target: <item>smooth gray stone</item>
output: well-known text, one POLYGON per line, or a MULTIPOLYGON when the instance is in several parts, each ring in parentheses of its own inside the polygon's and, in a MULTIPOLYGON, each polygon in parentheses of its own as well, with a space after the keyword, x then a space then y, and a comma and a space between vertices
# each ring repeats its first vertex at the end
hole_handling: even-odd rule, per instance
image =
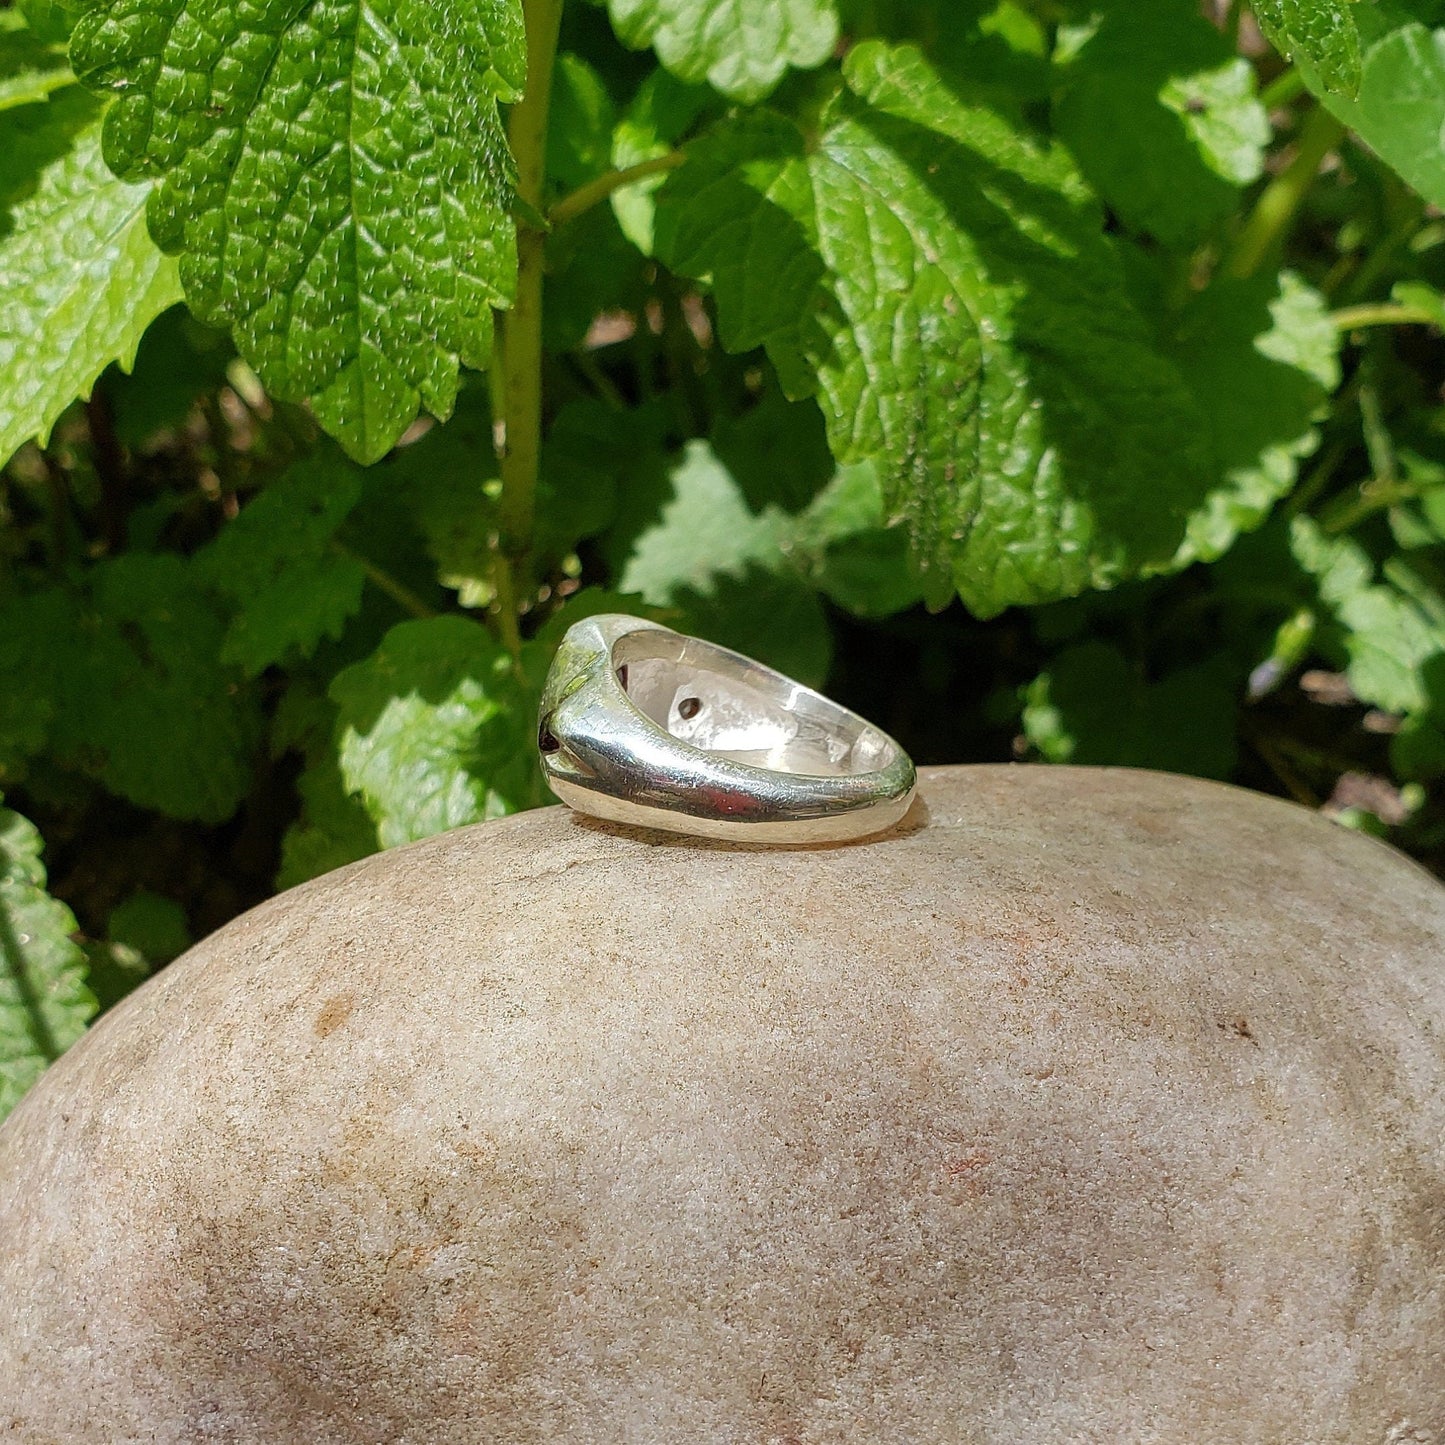
POLYGON ((944 1445, 948 1442, 1445 1442, 1445 889, 1395 852, 1290 805, 1214 784, 1131 771, 996 767, 925 770, 922 809, 880 842, 773 852, 609 830, 556 809, 463 830, 362 862, 266 903, 198 946, 124 1004, 52 1070, 0 1131, 0 1439, 30 1442, 604 1442, 608 1445, 944 1445))

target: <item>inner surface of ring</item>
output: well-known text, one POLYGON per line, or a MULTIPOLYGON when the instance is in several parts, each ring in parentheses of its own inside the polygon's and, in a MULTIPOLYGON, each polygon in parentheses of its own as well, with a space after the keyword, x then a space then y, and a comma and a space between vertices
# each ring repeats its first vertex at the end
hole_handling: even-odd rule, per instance
POLYGON ((617 678, 633 705, 677 739, 706 752, 754 767, 813 776, 844 776, 871 773, 889 767, 898 749, 885 734, 820 695, 758 665, 679 634, 647 630, 621 637, 612 651, 617 678))

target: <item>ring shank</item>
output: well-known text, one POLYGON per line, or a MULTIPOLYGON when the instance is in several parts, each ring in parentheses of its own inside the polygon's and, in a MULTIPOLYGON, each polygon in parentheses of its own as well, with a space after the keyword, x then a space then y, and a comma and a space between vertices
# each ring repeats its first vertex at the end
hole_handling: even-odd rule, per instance
POLYGON ((747 657, 636 618, 613 614, 585 619, 567 633, 544 690, 539 734, 548 783, 569 807, 610 821, 705 836, 775 843, 842 841, 878 832, 901 819, 912 801, 915 779, 912 763, 894 740, 850 710, 747 657))

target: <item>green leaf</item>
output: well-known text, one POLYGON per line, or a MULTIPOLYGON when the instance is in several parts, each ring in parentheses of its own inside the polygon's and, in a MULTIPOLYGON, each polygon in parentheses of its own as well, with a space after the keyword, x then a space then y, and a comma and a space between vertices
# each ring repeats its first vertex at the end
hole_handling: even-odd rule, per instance
POLYGON ((553 73, 547 140, 546 174, 561 190, 573 190, 609 170, 612 135, 616 120, 616 109, 599 74, 582 57, 568 53, 558 54, 553 73))
POLYGON ((342 457, 323 450, 297 463, 250 502, 196 561, 211 584, 234 602, 236 608, 221 651, 222 661, 238 665, 251 677, 293 654, 309 657, 323 638, 339 639, 348 619, 359 610, 366 575, 361 564, 336 544, 336 532, 361 496, 361 479, 356 469, 342 457))
POLYGON ((54 748, 61 760, 90 773, 118 795, 176 818, 218 822, 230 816, 251 786, 253 758, 259 727, 254 697, 238 689, 236 676, 219 661, 226 627, 192 567, 174 555, 129 555, 93 567, 90 597, 77 609, 59 677, 52 730, 54 748))
POLYGON ((0 807, 0 1119, 4 1118, 49 1064, 82 1035, 98 1004, 85 983, 85 956, 71 938, 77 927, 70 909, 45 893, 46 875, 41 859, 41 839, 32 824, 10 809, 0 807))
MULTIPOLYGON (((371 474, 384 487, 401 496, 437 567, 442 585, 456 589, 462 606, 485 607, 493 600, 498 483, 490 400, 484 388, 474 386, 462 394, 454 418, 401 450, 371 474)), ((540 465, 533 556, 544 569, 562 562, 581 541, 605 529, 612 517, 619 485, 639 468, 639 456, 658 447, 656 418, 640 411, 623 414, 598 402, 583 400, 562 405, 546 432, 540 465)))
MULTIPOLYGON (((611 158, 613 167, 621 170, 667 154, 717 103, 716 95, 706 87, 688 84, 659 69, 647 75, 614 132, 611 158)), ((666 181, 660 174, 613 192, 610 203, 622 231, 644 255, 652 255, 655 193, 666 181)))
POLYGON ((107 941, 87 940, 81 945, 84 953, 88 987, 96 999, 100 1011, 105 1012, 137 988, 152 972, 150 964, 144 955, 128 944, 107 941))
POLYGON ((145 889, 138 889, 111 911, 107 925, 109 942, 135 950, 156 966, 167 963, 191 946, 192 938, 184 910, 175 901, 145 889))
POLYGON ((1062 652, 1028 688, 1023 713, 1024 734, 1048 761, 1151 768, 1218 778, 1228 777, 1236 758, 1235 732, 1238 688, 1228 660, 1216 657, 1200 665, 1180 669, 1157 680, 1149 680, 1116 649, 1102 642, 1088 642, 1062 652))
POLYGON ((1335 117, 1355 131, 1380 157, 1432 204, 1445 207, 1445 28, 1432 28, 1390 11, 1359 5, 1356 11, 1366 43, 1357 86, 1339 87, 1332 83, 1329 71, 1303 68, 1307 80, 1335 117))
POLYGON ((1201 415, 1130 300, 1118 256, 1101 232, 1101 217, 1064 153, 1044 150, 994 112, 964 105, 914 50, 868 43, 854 48, 844 65, 849 91, 835 102, 816 147, 787 121, 765 114, 741 118, 698 143, 658 197, 658 252, 673 268, 713 284, 722 342, 733 351, 765 345, 790 396, 818 393, 838 461, 875 463, 890 514, 906 520, 933 600, 944 602, 951 586, 980 614, 1069 594, 1172 564, 1190 512, 1210 486, 1201 415))
POLYGON ((379 846, 377 830, 361 801, 346 790, 336 758, 330 755, 302 773, 297 784, 303 807, 302 815, 284 834, 276 887, 284 890, 375 853, 379 846))
POLYGON ((673 464, 653 474, 646 486, 636 485, 626 497, 630 508, 605 544, 622 592, 636 594, 663 611, 663 620, 683 630, 747 653, 808 684, 822 684, 832 655, 829 631, 813 590, 787 555, 794 521, 774 505, 754 513, 736 480, 705 441, 693 441, 673 464))
POLYGON ((1407 469, 1425 473, 1427 484, 1423 490, 1421 498, 1421 513, 1425 523, 1437 539, 1445 542, 1445 466, 1416 459, 1413 468, 1411 459, 1408 454, 1402 457, 1407 469))
POLYGON ((602 532, 613 520, 619 492, 646 463, 638 455, 660 445, 649 419, 637 425, 637 413, 624 414, 595 400, 580 400, 561 407, 544 441, 537 501, 536 555, 549 564, 558 564, 582 542, 602 532))
POLYGON ((15 0, 16 11, 23 17, 31 32, 47 43, 63 43, 68 37, 73 26, 74 18, 66 0, 15 0))
POLYGON ((1436 668, 1440 675, 1437 705, 1430 713, 1408 720, 1392 740, 1390 752, 1391 764, 1395 772, 1404 778, 1426 783, 1436 783, 1445 778, 1445 663, 1436 668))
POLYGON ((1017 115, 1023 102, 1048 103, 1053 77, 1050 64, 1051 38, 1037 14, 1012 0, 839 0, 843 28, 851 34, 917 44, 935 65, 952 79, 965 81, 971 93, 993 107, 1017 115))
POLYGON ((848 611, 864 617, 885 617, 923 601, 924 586, 908 555, 907 537, 902 528, 886 527, 882 490, 872 462, 841 468, 799 517, 791 545, 793 556, 809 558, 808 575, 815 586, 831 600, 848 611))
POLYGON ((482 626, 457 616, 402 623, 390 630, 373 656, 338 673, 329 692, 338 709, 338 758, 346 790, 359 795, 376 824, 382 847, 389 847, 472 822, 498 816, 541 802, 542 784, 535 758, 535 698, 519 680, 509 656, 482 626))
POLYGON ((870 461, 838 469, 829 454, 822 415, 812 401, 790 403, 772 387, 741 417, 720 419, 711 446, 755 515, 781 510, 791 515, 779 521, 777 551, 752 559, 774 568, 785 562, 816 589, 850 611, 873 617, 886 616, 922 600, 921 579, 909 563, 906 531, 888 526, 877 470, 870 461))
POLYGON ((235 356, 229 337, 196 321, 183 304, 162 313, 142 336, 130 374, 115 372, 107 380, 106 387, 118 440, 133 451, 144 452, 168 440, 167 434, 184 425, 194 405, 208 392, 216 392, 227 383, 227 371, 235 356))
POLYGON ((74 645, 75 617, 69 598, 58 589, 51 589, 11 599, 0 607, 0 677, 6 681, 0 688, 0 784, 23 776, 26 763, 46 747, 56 707, 58 667, 74 645))
POLYGON ((692 441, 666 477, 667 496, 651 522, 632 537, 618 573, 618 586, 623 592, 636 593, 655 605, 670 603, 680 589, 705 589, 717 573, 740 572, 750 563, 773 565, 779 561, 787 520, 775 507, 754 515, 731 474, 719 461, 708 442, 692 441))
POLYGON ((1417 281, 1401 281, 1392 286, 1391 299, 1398 305, 1424 313, 1430 317, 1431 324, 1441 331, 1445 331, 1445 294, 1428 284, 1417 281))
POLYGON ((1330 91, 1353 95, 1360 89, 1362 73, 1360 36, 1356 23, 1353 0, 1251 0, 1255 16, 1266 38, 1287 58, 1313 68, 1330 91))
POLYGON ((109 174, 100 156, 100 106, 77 89, 60 93, 46 105, 21 107, 7 116, 4 152, 0 156, 0 461, 7 460, 28 439, 46 440, 58 416, 76 397, 87 395, 99 375, 112 360, 128 368, 147 324, 181 297, 174 263, 161 255, 146 233, 143 213, 149 186, 120 183, 109 174))
POLYGON ((13 107, 44 100, 55 91, 74 83, 75 78, 67 64, 63 48, 37 34, 25 25, 20 15, 13 11, 0 10, 0 113, 13 107))
POLYGON ((1374 562, 1354 538, 1328 536, 1311 517, 1295 517, 1289 539, 1294 560, 1318 585, 1320 598, 1334 618, 1347 662, 1346 674, 1353 692, 1363 702, 1390 712, 1413 713, 1428 709, 1433 695, 1429 679, 1445 666, 1445 601, 1416 585, 1405 591, 1399 584, 1412 581, 1400 568, 1386 567, 1392 582, 1378 582, 1374 562))
POLYGON ((293 749, 300 753, 306 765, 297 782, 301 813, 283 835, 281 860, 276 880, 277 889, 286 889, 376 852, 379 846, 376 828, 359 799, 347 792, 341 776, 335 748, 336 707, 306 679, 293 679, 273 715, 271 750, 277 757, 293 749))
MULTIPOLYGON (((548 234, 546 245, 547 297, 543 317, 544 349, 560 353, 581 346, 596 317, 608 311, 642 312, 652 293, 639 251, 624 234, 611 207, 599 204, 548 234)), ((577 55, 560 54, 554 72, 547 144, 547 176, 553 194, 562 196, 615 169, 612 156, 617 110, 599 74, 577 55)), ((654 79, 665 73, 653 70, 654 79)), ((657 185, 662 177, 649 178, 657 185)))
POLYGON ((473 383, 461 391, 454 414, 444 425, 434 426, 420 438, 398 449, 389 459, 366 475, 373 491, 397 499, 433 562, 441 585, 455 590, 463 607, 486 607, 493 599, 494 538, 497 532, 496 497, 499 488, 490 397, 485 387, 473 383))
POLYGON ((202 320, 232 328, 240 350, 276 397, 311 401, 319 420, 358 460, 373 461, 388 451, 422 407, 447 416, 456 394, 458 362, 482 368, 490 356, 492 307, 507 305, 515 280, 515 235, 510 218, 511 169, 496 102, 517 98, 525 76, 525 49, 518 0, 323 0, 300 7, 291 0, 260 0, 249 8, 223 0, 90 0, 71 41, 71 61, 86 84, 118 93, 105 128, 106 159, 124 178, 161 177, 148 211, 153 234, 166 250, 179 252, 187 299, 202 320))
POLYGON ((773 89, 789 67, 808 69, 822 64, 832 53, 838 38, 838 20, 833 0, 607 0, 614 28, 624 43, 635 48, 652 46, 664 66, 683 81, 706 81, 716 89, 739 101, 757 101, 773 89))
POLYGON ((1299 568, 1316 583, 1321 601, 1335 609, 1352 596, 1372 585, 1375 574, 1374 564, 1363 548, 1351 538, 1329 538, 1313 517, 1306 515, 1293 518, 1289 523, 1288 539, 1290 555, 1299 568))
POLYGON ((1192 516, 1177 561, 1214 560, 1223 554, 1239 534, 1259 526, 1275 503, 1293 488, 1300 460, 1315 451, 1319 438, 1314 424, 1339 381, 1339 336, 1321 295, 1291 272, 1243 280, 1217 278, 1203 291, 1195 294, 1172 324, 1168 344, 1187 383, 1197 397, 1220 468, 1219 480, 1192 516))
POLYGON ((1389 587, 1375 585, 1344 599, 1336 615, 1345 632, 1349 664, 1346 674, 1357 697, 1389 712, 1409 713, 1426 707, 1428 696, 1423 679, 1424 668, 1445 656, 1445 630, 1435 624, 1412 600, 1389 587))
POLYGON ((654 294, 643 256, 623 232, 611 208, 597 204, 578 217, 553 231, 546 239, 547 303, 543 318, 544 349, 557 353, 583 348, 594 320, 608 312, 642 313, 654 294))
POLYGON ((1259 177, 1271 132, 1267 116, 1257 97, 1253 71, 1190 0, 1172 0, 1147 6, 1112 4, 1086 30, 1061 35, 1060 89, 1054 104, 1055 129, 1077 158, 1085 175, 1124 223, 1179 248, 1195 242, 1235 207, 1240 187, 1259 177))
POLYGON ((790 402, 772 385, 739 417, 719 417, 713 432, 712 447, 720 461, 736 481, 752 510, 759 513, 770 506, 794 513, 808 506, 834 475, 835 465, 830 453, 822 414, 812 401, 790 402))

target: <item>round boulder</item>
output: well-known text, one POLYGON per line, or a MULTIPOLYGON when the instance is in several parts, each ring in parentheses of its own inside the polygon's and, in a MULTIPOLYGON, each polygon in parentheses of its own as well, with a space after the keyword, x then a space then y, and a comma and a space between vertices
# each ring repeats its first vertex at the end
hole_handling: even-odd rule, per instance
POLYGON ((613 830, 554 808, 456 832, 363 861, 268 902, 207 939, 123 1004, 49 1073, 0 1131, 0 1439, 28 1442, 365 1442, 623 1445, 951 1445, 969 1442, 1445 1441, 1445 889, 1397 853, 1290 805, 1215 784, 1132 771, 1001 767, 924 770, 921 803, 896 832, 863 844, 776 851, 613 830))

